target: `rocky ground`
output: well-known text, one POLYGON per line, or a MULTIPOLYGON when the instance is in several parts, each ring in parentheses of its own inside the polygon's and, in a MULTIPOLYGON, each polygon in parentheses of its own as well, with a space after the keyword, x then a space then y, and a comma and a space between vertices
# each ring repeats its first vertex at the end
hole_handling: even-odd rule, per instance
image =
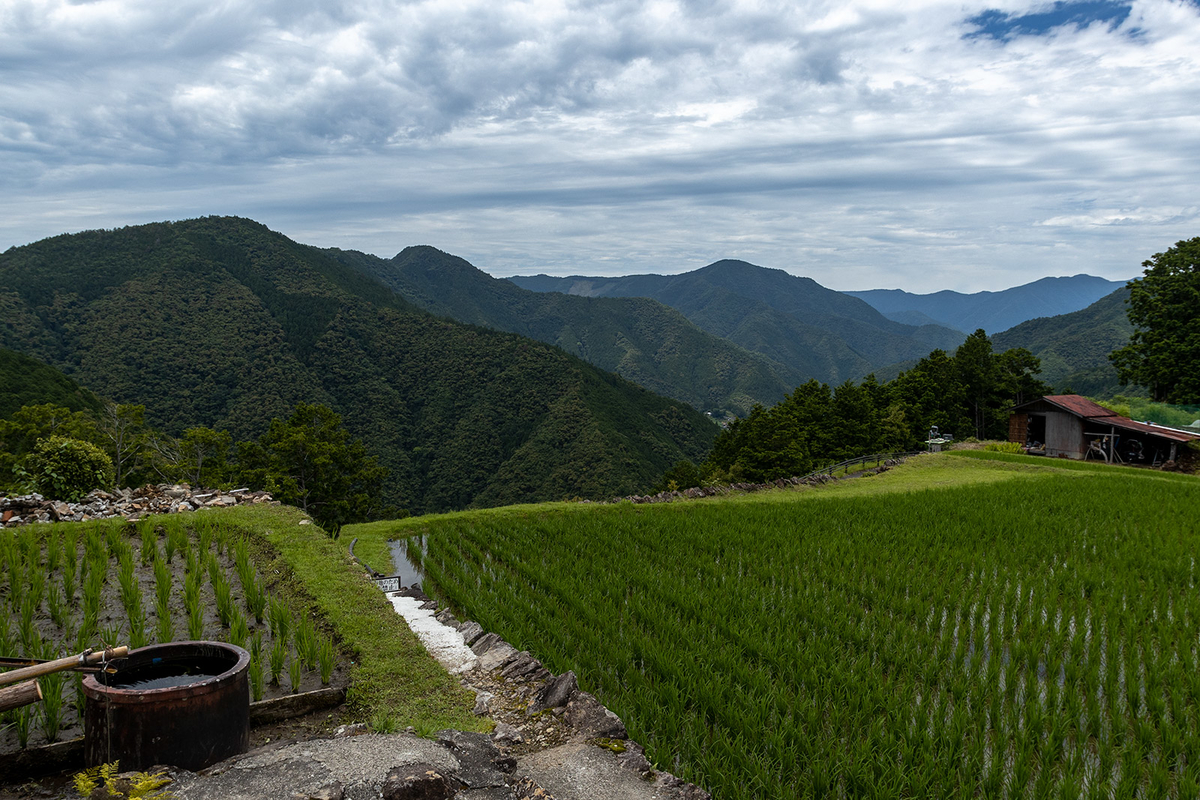
POLYGON ((122 517, 134 522, 149 514, 174 513, 233 506, 246 503, 277 503, 267 492, 252 492, 245 488, 228 491, 193 489, 186 484, 148 484, 137 489, 118 489, 111 493, 100 490, 93 491, 77 504, 49 500, 38 494, 0 497, 0 527, 11 527, 38 522, 74 522, 122 517))

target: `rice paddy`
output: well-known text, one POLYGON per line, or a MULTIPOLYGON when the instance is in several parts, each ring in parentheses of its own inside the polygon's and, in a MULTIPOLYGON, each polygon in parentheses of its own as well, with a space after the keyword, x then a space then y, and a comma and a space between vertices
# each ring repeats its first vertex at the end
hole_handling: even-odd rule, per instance
POLYGON ((718 798, 869 797, 1195 798, 1200 792, 1200 594, 1196 556, 1200 518, 1200 480, 1140 471, 1071 467, 1014 456, 969 459, 949 455, 925 463, 941 465, 906 487, 903 470, 853 481, 844 491, 777 492, 769 497, 645 506, 621 505, 468 513, 393 524, 391 535, 424 534, 426 582, 464 614, 543 660, 554 672, 575 669, 581 684, 619 714, 656 764, 708 789, 718 798))

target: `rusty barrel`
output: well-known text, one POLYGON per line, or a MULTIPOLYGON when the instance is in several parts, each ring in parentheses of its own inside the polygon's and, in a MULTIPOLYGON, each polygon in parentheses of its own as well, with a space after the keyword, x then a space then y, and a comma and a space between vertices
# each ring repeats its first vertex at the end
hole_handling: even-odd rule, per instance
POLYGON ((116 673, 87 675, 82 682, 86 699, 84 721, 85 757, 88 767, 119 760, 121 770, 144 770, 155 765, 172 765, 195 771, 249 749, 249 703, 248 670, 250 656, 244 649, 222 642, 192 641, 148 646, 130 652, 126 658, 110 662, 116 673))

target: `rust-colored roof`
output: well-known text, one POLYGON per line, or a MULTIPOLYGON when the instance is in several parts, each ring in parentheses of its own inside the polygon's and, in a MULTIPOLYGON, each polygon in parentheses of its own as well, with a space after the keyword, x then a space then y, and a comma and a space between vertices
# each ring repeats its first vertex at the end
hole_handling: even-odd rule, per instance
POLYGON ((1122 416, 1084 397, 1077 395, 1058 395, 1056 396, 1044 396, 1043 400, 1094 423, 1150 435, 1177 442, 1200 440, 1200 435, 1151 424, 1138 422, 1122 416))
POLYGON ((1079 416, 1092 419, 1104 417, 1118 417, 1116 413, 1084 397, 1072 394, 1068 395, 1046 396, 1043 399, 1051 403, 1079 416))

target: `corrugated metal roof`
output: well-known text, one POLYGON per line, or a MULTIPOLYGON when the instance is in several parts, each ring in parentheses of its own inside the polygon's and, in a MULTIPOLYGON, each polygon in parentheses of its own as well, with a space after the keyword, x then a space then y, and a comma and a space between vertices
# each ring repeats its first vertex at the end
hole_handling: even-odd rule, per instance
POLYGON ((1059 395, 1057 396, 1045 396, 1044 400, 1049 402, 1079 416, 1091 419, 1106 417, 1118 417, 1116 413, 1084 397, 1077 395, 1059 395))
MULTIPOLYGON (((1042 400, 1088 421, 1101 425, 1110 426, 1143 434, 1147 434, 1177 442, 1184 442, 1200 440, 1200 434, 1193 434, 1176 429, 1135 421, 1122 416, 1084 397, 1077 395, 1044 396, 1042 400)), ((1016 408, 1019 409, 1032 405, 1040 401, 1032 401, 1016 408)))
POLYGON ((1174 429, 1135 421, 1116 415, 1089 420, 1101 425, 1105 425, 1158 437, 1177 442, 1186 442, 1200 440, 1200 435, 1188 433, 1174 429))

